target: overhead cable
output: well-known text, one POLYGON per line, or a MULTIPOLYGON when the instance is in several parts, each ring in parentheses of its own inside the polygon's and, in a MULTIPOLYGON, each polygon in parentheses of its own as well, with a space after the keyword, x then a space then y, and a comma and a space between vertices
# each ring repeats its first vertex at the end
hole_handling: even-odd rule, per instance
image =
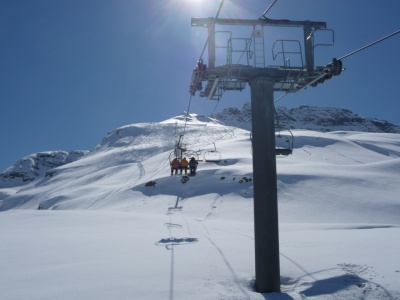
POLYGON ((380 42, 393 36, 399 33, 400 33, 400 30, 397 30, 397 31, 382 38, 363 47, 348 54, 340 58, 337 59, 339 60, 343 60, 343 59, 348 57, 365 49, 380 42))

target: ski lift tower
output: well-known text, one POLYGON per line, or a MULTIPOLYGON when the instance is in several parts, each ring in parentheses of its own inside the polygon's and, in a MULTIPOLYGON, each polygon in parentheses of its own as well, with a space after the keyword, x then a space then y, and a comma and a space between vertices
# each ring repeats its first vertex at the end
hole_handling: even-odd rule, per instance
POLYGON ((208 28, 208 67, 201 58, 193 71, 190 86, 190 92, 192 96, 197 92, 204 98, 219 100, 224 91, 241 91, 249 84, 251 91, 253 157, 254 217, 255 239, 255 288, 257 292, 264 293, 280 292, 279 234, 278 227, 277 181, 276 167, 274 107, 274 90, 288 93, 295 92, 310 86, 314 86, 333 76, 341 75, 342 67, 341 60, 333 59, 331 64, 320 67, 314 67, 314 47, 328 44, 314 44, 314 33, 323 29, 332 32, 332 46, 334 37, 332 30, 326 29, 326 22, 275 20, 264 18, 253 20, 245 19, 191 18, 191 25, 208 28), (272 59, 283 58, 281 64, 277 66, 267 66, 265 57, 264 28, 270 26, 303 28, 303 37, 299 40, 277 40, 272 46, 272 59), (215 31, 216 25, 241 26, 250 26, 251 38, 234 38, 230 31, 215 31), (226 64, 215 66, 216 53, 221 47, 226 53, 226 64), (227 46, 216 45, 216 34, 227 34, 227 46), (245 60, 246 64, 233 64, 233 57, 238 54, 245 60), (298 65, 294 66, 289 57, 297 56, 298 65), (234 48, 237 43, 242 45, 240 49, 234 48), (298 50, 293 50, 292 44, 296 46, 298 50))

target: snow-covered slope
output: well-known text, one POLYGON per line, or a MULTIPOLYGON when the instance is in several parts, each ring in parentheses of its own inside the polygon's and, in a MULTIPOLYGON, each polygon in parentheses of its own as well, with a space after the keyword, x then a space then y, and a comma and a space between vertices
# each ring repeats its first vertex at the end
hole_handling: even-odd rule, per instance
MULTIPOLYGON (((180 134, 185 131, 183 142, 202 161, 206 153, 215 153, 214 142, 218 153, 222 153, 223 160, 218 164, 200 163, 197 185, 191 184, 191 190, 185 194, 190 198, 204 196, 204 190, 221 196, 234 193, 239 198, 252 199, 251 183, 237 184, 242 177, 251 177, 252 167, 251 144, 248 131, 222 125, 217 121, 193 114, 187 120, 182 115, 159 123, 132 124, 113 130, 88 154, 80 152, 71 163, 71 154, 62 152, 41 154, 21 161, 21 168, 32 172, 36 171, 41 174, 20 185, 7 178, 0 193, 3 211, 14 208, 45 209, 89 209, 119 208, 138 204, 132 198, 152 198, 154 192, 176 198, 176 189, 170 185, 172 179, 169 175, 169 160, 171 152, 180 134), (145 183, 152 180, 157 182, 157 188, 150 192, 145 183)), ((367 221, 397 223, 398 217, 397 196, 400 192, 400 185, 392 184, 398 182, 400 147, 399 135, 386 133, 379 134, 343 131, 323 133, 311 131, 294 130, 294 154, 284 159, 278 159, 278 181, 282 219, 286 222, 336 222, 339 215, 341 222, 363 222, 365 216, 359 214, 367 205, 375 208, 367 221), (310 189, 327 202, 320 203, 321 211, 315 215, 315 199, 308 197, 310 189), (329 182, 329 186, 324 186, 323 182, 329 182)), ((18 166, 14 166, 5 173, 10 174, 18 166)))
MULTIPOLYGON (((99 145, 80 159, 50 170, 44 168, 42 163, 40 168, 32 167, 42 171, 28 181, 12 181, 10 177, 3 180, 0 191, 0 198, 3 202, 2 209, 19 208, 63 209, 71 207, 68 203, 73 201, 72 207, 81 208, 116 205, 114 199, 121 188, 124 192, 128 185, 141 185, 152 178, 157 169, 163 169, 163 176, 168 175, 169 163, 169 155, 173 148, 186 123, 184 145, 188 144, 192 150, 197 150, 200 156, 209 150, 214 150, 213 140, 223 141, 232 138, 236 132, 234 128, 227 127, 214 120, 201 115, 191 114, 188 119, 178 116, 160 123, 145 123, 128 125, 114 130, 107 135, 99 145), (113 192, 97 188, 102 185, 112 188, 113 192), (122 182, 113 182, 115 177, 124 178, 122 182), (121 185, 117 192, 113 189, 121 185), (101 198, 101 204, 97 204, 101 198)), ((15 165, 7 170, 5 174, 19 167, 15 165)), ((248 132, 240 131, 247 136, 248 132)))
POLYGON ((158 123, 135 124, 119 128, 109 133, 98 146, 78 160, 52 169, 52 176, 40 177, 23 185, 0 188, 0 227, 3 232, 0 280, 3 284, 2 299, 48 299, 223 299, 323 299, 400 299, 400 267, 398 263, 400 224, 400 140, 398 134, 337 131, 324 133, 307 130, 293 130, 295 139, 293 156, 277 158, 282 294, 262 295, 254 292, 254 257, 252 162, 250 131, 222 125, 214 119, 192 114, 187 120, 181 116, 158 123), (169 158, 176 141, 184 131, 183 144, 200 158, 197 175, 183 184, 180 176, 170 176, 169 158), (219 163, 202 162, 204 156, 217 151, 222 155, 219 163), (145 186, 152 180, 156 186, 145 186))
MULTIPOLYGON (((382 223, 397 223, 399 208, 397 204, 400 185, 391 184, 398 181, 397 176, 400 169, 400 140, 397 134, 379 134, 355 132, 340 132, 322 133, 311 131, 294 130, 295 142, 294 154, 284 159, 278 159, 278 180, 282 220, 286 222, 337 222, 339 217, 340 222, 366 222, 364 214, 359 214, 368 206, 373 206, 372 212, 367 221, 382 223), (311 189, 322 201, 319 214, 315 214, 315 199, 308 196, 311 189), (323 182, 329 182, 329 187, 325 186, 323 182)), ((171 182, 180 181, 169 177, 169 157, 179 133, 183 131, 184 121, 178 117, 159 123, 135 124, 119 128, 109 133, 95 149, 77 161, 52 169, 52 176, 47 176, 24 186, 21 190, 3 200, 2 210, 6 210, 15 208, 44 209, 120 209, 126 206, 136 206, 137 202, 129 199, 151 199, 155 192, 174 198, 178 192, 171 182), (152 180, 157 182, 156 189, 145 188, 145 183, 152 180)), ((221 125, 216 122, 204 123, 194 116, 187 123, 184 142, 203 159, 205 153, 214 149, 213 141, 224 159, 218 164, 200 163, 199 175, 190 186, 192 190, 184 192, 188 198, 204 197, 204 193, 222 196, 232 194, 247 201, 252 198, 252 183, 241 184, 237 182, 243 177, 251 177, 252 167, 251 144, 248 131, 221 125)))

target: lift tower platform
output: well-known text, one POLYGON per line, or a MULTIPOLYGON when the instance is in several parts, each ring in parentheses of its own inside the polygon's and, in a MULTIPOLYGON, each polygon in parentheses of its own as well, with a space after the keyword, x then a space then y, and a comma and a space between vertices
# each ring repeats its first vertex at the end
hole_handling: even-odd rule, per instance
POLYGON ((316 46, 328 44, 314 44, 314 35, 316 31, 326 30, 332 32, 332 42, 328 45, 333 45, 333 31, 326 29, 326 22, 275 20, 264 18, 252 20, 201 18, 191 18, 191 25, 208 28, 208 66, 202 60, 198 61, 192 75, 189 91, 194 96, 198 91, 201 96, 210 99, 219 100, 224 91, 241 91, 249 84, 251 91, 253 157, 254 217, 255 241, 255 288, 257 292, 264 293, 280 292, 279 234, 278 225, 277 184, 275 143, 274 102, 274 91, 292 93, 310 86, 314 86, 333 76, 341 75, 342 65, 340 60, 333 59, 331 63, 325 66, 314 67, 314 50, 316 46), (277 66, 267 66, 265 57, 264 28, 270 26, 303 28, 302 40, 277 40, 272 46, 272 60, 282 56, 282 64, 277 66), (252 28, 251 38, 235 38, 231 31, 215 31, 216 25, 245 26, 252 28), (216 50, 222 49, 226 50, 226 62, 222 65, 216 66, 216 50), (216 34, 222 34, 228 37, 226 46, 216 45, 216 34), (233 58, 238 53, 245 64, 233 64, 233 58), (292 56, 296 56, 297 65, 293 65, 292 56), (234 48, 237 43, 242 45, 240 49, 234 48))

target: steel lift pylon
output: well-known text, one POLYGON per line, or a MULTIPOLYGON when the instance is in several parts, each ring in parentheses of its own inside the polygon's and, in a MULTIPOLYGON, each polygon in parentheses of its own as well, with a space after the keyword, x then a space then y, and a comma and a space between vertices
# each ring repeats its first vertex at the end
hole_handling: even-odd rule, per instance
POLYGON ((274 91, 291 93, 317 84, 340 74, 342 70, 342 61, 335 59, 326 66, 314 66, 314 48, 320 44, 314 44, 314 35, 316 31, 332 31, 332 46, 333 44, 333 31, 327 29, 325 22, 279 20, 263 18, 252 20, 201 18, 191 18, 191 25, 208 28, 208 66, 201 58, 193 71, 189 90, 192 96, 199 92, 200 96, 210 99, 219 100, 224 91, 242 91, 248 84, 251 89, 253 161, 254 215, 255 245, 255 288, 257 292, 264 293, 280 292, 279 236, 275 137, 274 108, 274 91), (270 26, 303 28, 303 37, 301 41, 285 40, 277 40, 272 47, 272 58, 283 57, 282 65, 275 66, 266 66, 264 38, 265 28, 270 26), (216 44, 216 36, 219 32, 215 30, 217 25, 236 26, 249 26, 253 28, 251 37, 238 39, 229 34, 226 49, 226 63, 216 67, 216 51, 220 46, 216 44), (234 64, 232 58, 237 52, 244 58, 246 64, 234 64), (299 56, 300 65, 293 66, 288 57, 295 55, 299 56), (290 43, 298 45, 298 50, 287 50, 290 43), (239 41, 243 47, 238 50, 232 46, 239 41), (304 54, 301 48, 302 44, 304 48, 304 54))

